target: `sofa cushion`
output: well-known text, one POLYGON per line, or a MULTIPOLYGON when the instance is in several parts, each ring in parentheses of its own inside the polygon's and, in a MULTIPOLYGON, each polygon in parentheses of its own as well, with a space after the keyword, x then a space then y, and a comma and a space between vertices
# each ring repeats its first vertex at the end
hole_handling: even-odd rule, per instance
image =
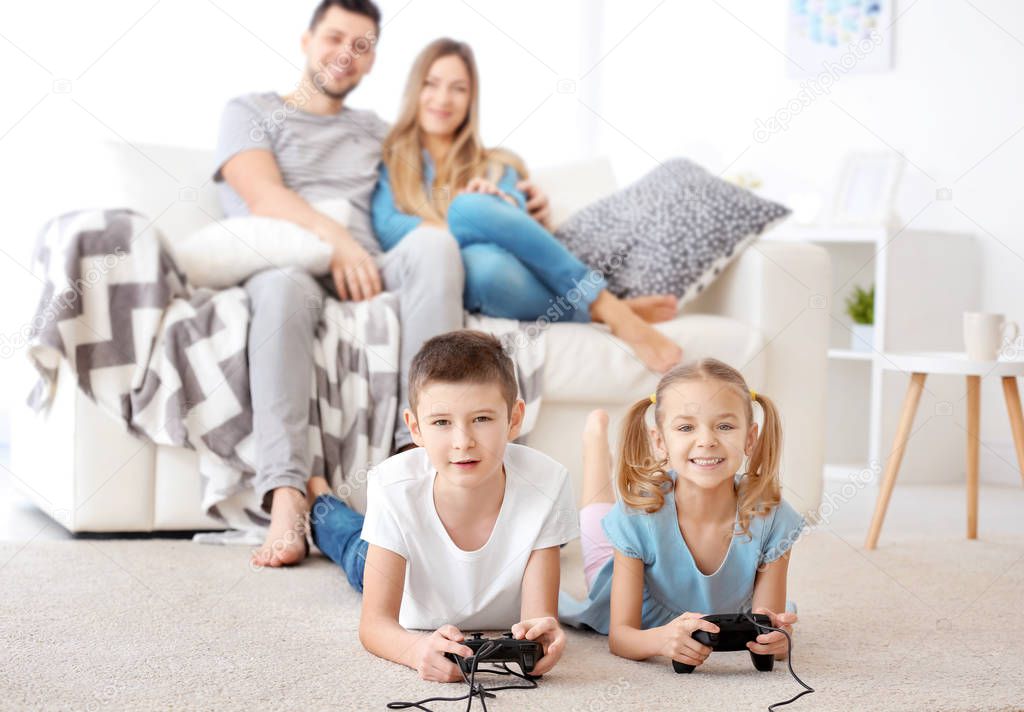
POLYGON ((584 208, 559 227, 556 234, 566 247, 589 266, 602 272, 607 279, 609 291, 621 297, 669 293, 677 296, 681 305, 696 298, 744 248, 770 226, 788 215, 789 209, 721 179, 686 159, 674 159, 665 162, 631 185, 584 208))
MULTIPOLYGON (((328 244, 306 229, 291 221, 261 216, 242 216, 212 222, 184 239, 170 241, 170 248, 178 264, 185 272, 189 282, 194 286, 220 289, 242 283, 252 275, 267 269, 295 267, 315 276, 328 274, 333 250, 328 244)), ((313 204, 315 209, 342 224, 347 224, 351 206, 346 199, 334 199, 313 204)))
MULTIPOLYGON (((559 323, 551 325, 547 332, 543 390, 543 403, 562 402, 604 404, 631 401, 645 396, 654 390, 659 378, 639 361, 626 343, 612 336, 606 326, 593 324, 559 323)), ((765 345, 761 331, 733 319, 710 315, 690 315, 656 325, 659 330, 681 346, 686 360, 712 356, 732 365, 740 370, 755 390, 762 379, 761 368, 762 359, 753 360, 765 345)))
POLYGON ((571 216, 593 203, 613 193, 617 186, 610 162, 607 158, 596 158, 568 162, 539 169, 532 173, 530 177, 549 198, 550 222, 556 228, 566 222, 571 216))

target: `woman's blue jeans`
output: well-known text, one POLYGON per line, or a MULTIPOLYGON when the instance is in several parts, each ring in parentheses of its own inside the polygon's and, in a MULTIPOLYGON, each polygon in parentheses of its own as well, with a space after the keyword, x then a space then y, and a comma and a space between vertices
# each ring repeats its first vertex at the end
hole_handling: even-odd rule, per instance
POLYGON ((365 517, 347 506, 344 502, 330 494, 323 494, 316 498, 310 512, 311 533, 314 544, 329 558, 341 566, 349 582, 356 591, 361 593, 363 589, 363 577, 368 543, 360 538, 365 517))
POLYGON ((550 321, 591 322, 590 305, 607 285, 601 273, 590 269, 574 256, 551 234, 525 212, 499 197, 487 194, 467 193, 458 196, 451 202, 448 212, 448 228, 459 244, 465 269, 464 306, 468 311, 524 321, 545 317, 550 321))

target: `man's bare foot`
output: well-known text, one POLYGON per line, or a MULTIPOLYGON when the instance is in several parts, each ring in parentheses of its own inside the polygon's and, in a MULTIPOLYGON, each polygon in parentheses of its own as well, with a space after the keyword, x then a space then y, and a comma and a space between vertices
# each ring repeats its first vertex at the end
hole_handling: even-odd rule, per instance
POLYGON ((622 300, 635 314, 648 323, 658 323, 670 320, 676 317, 678 313, 678 300, 674 295, 666 294, 662 295, 650 295, 624 299, 622 300))
POLYGON ((280 567, 299 563, 307 555, 307 545, 306 538, 307 526, 306 522, 308 509, 305 495, 297 489, 290 487, 279 487, 273 491, 271 510, 271 522, 267 536, 262 547, 253 551, 251 561, 254 566, 280 567))

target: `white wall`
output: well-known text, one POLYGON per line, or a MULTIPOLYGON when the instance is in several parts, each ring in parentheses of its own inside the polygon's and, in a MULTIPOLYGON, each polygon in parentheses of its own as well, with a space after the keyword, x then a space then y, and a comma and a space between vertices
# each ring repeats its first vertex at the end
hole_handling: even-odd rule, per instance
MULTIPOLYGON (((603 63, 598 148, 613 155, 621 179, 630 179, 655 166, 655 160, 676 154, 693 156, 712 169, 735 173, 750 170, 765 179, 764 193, 783 199, 795 190, 830 190, 844 154, 849 150, 899 151, 909 159, 898 207, 902 222, 915 228, 965 229, 977 235, 983 273, 979 309, 1006 313, 1009 318, 1024 321, 1024 216, 1018 170, 1024 159, 1024 3, 1007 0, 901 0, 897 3, 893 70, 884 73, 843 75, 830 92, 793 117, 788 129, 760 143, 753 136, 758 119, 767 120, 797 94, 803 80, 787 78, 785 68, 785 1, 671 2, 640 0, 631 3, 607 2, 603 45, 610 48, 651 12, 603 63), (952 188, 952 201, 936 201, 938 187, 952 188)), ((982 396, 982 471, 986 479, 1020 483, 1003 398, 997 379, 986 380, 982 396)), ((964 468, 960 457, 948 471, 953 477, 964 468)))
MULTIPOLYGON (((384 0, 385 25, 376 68, 350 100, 392 118, 412 56, 429 40, 446 33, 473 43, 482 70, 484 137, 519 151, 534 166, 596 153, 611 154, 622 181, 635 178, 669 155, 687 155, 726 175, 749 169, 765 179, 764 193, 783 198, 795 190, 816 190, 828 197, 843 155, 849 150, 900 150, 910 161, 899 202, 900 214, 914 226, 970 229, 980 238, 984 285, 979 306, 1024 321, 1024 305, 1018 285, 1024 281, 1024 221, 1018 212, 1016 169, 1024 155, 1024 91, 1018 78, 1024 69, 1024 3, 998 0, 903 0, 898 4, 893 71, 843 76, 829 93, 794 117, 788 129, 759 144, 753 136, 755 125, 786 105, 800 88, 800 81, 785 77, 785 0, 690 0, 463 2, 456 0, 384 0), (937 187, 952 187, 953 201, 935 201, 937 187)), ((5 88, 0 110, 0 189, 6 197, 0 236, 1 334, 12 333, 33 305, 27 297, 38 284, 23 269, 35 227, 47 214, 85 202, 95 186, 70 168, 76 148, 105 139, 211 146, 222 102, 234 94, 268 88, 287 91, 296 81, 301 60, 297 41, 314 3, 185 0, 0 4, 0 56, 5 88), (54 80, 70 79, 70 93, 54 93, 54 80)), ((983 470, 988 478, 1012 480, 1014 459, 1000 391, 990 382, 983 391, 983 470)), ((0 387, 11 388, 0 363, 0 387)))

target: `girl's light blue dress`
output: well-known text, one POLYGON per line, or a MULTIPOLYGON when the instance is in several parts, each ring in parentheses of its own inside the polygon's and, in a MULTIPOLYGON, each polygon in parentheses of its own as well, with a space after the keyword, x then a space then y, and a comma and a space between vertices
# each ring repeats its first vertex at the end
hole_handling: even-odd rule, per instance
MULTIPOLYGON (((630 509, 619 500, 602 521, 604 532, 615 549, 631 557, 641 559, 645 567, 642 619, 643 629, 664 625, 688 610, 704 614, 750 611, 755 578, 758 568, 784 555, 798 539, 805 525, 803 517, 784 501, 763 517, 751 518, 749 537, 740 534, 733 537, 725 557, 717 571, 707 576, 700 571, 679 529, 675 499, 670 490, 661 509, 652 514, 630 509)), ((614 559, 609 559, 594 579, 588 597, 580 602, 564 593, 560 594, 559 615, 561 623, 577 627, 586 626, 607 636, 610 622, 610 600, 614 559)))

